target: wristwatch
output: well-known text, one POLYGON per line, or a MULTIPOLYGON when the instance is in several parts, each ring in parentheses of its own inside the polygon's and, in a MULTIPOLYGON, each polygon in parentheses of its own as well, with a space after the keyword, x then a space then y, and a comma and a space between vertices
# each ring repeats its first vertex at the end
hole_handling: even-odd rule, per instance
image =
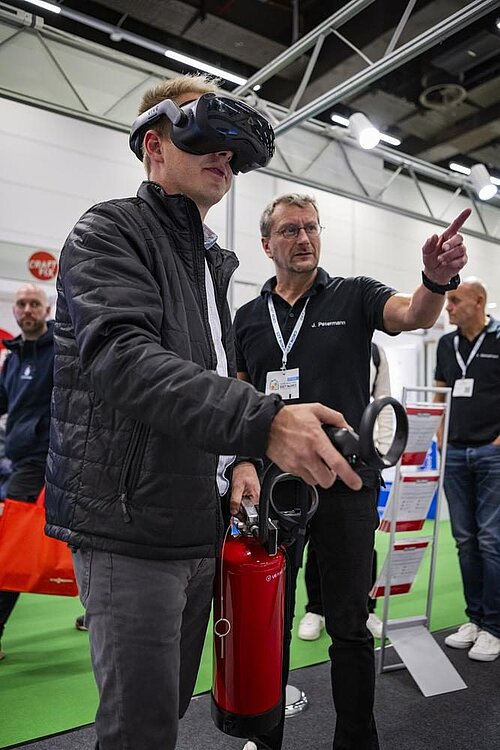
POLYGON ((424 271, 422 271, 422 284, 429 290, 434 293, 440 294, 444 295, 447 291, 451 291, 456 289, 461 282, 459 274, 457 274, 451 278, 447 284, 439 284, 432 281, 425 275, 424 271))

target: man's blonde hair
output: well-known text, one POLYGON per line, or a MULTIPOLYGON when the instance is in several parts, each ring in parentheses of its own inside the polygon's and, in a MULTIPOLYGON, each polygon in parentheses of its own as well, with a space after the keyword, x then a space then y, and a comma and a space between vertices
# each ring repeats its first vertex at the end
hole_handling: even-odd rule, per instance
MULTIPOLYGON (((213 92, 220 92, 219 79, 205 74, 184 74, 171 79, 166 79, 155 85, 145 92, 141 101, 138 112, 139 115, 166 99, 171 99, 176 102, 181 97, 189 93, 200 95, 213 92)), ((151 124, 151 129, 155 130, 161 137, 168 138, 170 133, 170 122, 165 116, 151 124)), ((142 148, 144 166, 149 177, 150 171, 150 161, 148 156, 142 148)))

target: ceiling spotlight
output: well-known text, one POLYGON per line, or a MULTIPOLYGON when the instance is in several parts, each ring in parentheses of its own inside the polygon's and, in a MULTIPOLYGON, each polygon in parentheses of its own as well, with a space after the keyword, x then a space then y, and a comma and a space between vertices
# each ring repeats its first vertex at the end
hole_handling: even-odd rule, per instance
POLYGON ((479 198, 486 201, 494 197, 497 192, 497 187, 491 181, 489 173, 484 164, 479 163, 471 166, 470 176, 475 190, 479 198))
POLYGON ((247 79, 229 72, 220 68, 211 65, 199 60, 167 48, 163 53, 166 57, 177 61, 190 67, 210 73, 225 80, 241 85, 245 84, 247 79))
POLYGON ((331 113, 330 118, 333 122, 341 125, 347 127, 349 126, 349 119, 335 113, 331 113))
POLYGON ((451 162, 450 161, 449 166, 450 170, 466 175, 470 175, 470 168, 466 166, 459 163, 451 162))
POLYGON ((380 133, 380 141, 384 142, 390 145, 397 146, 401 145, 401 141, 400 139, 390 135, 382 133, 380 133))
POLYGON ((363 149, 372 149, 380 142, 380 133, 371 123, 363 113, 357 112, 352 115, 349 119, 349 128, 351 132, 358 141, 360 145, 363 149))
MULTIPOLYGON (((379 140, 390 145, 397 146, 401 145, 401 140, 393 136, 377 131, 379 134, 379 140)), ((333 111, 330 115, 330 119, 335 123, 345 127, 349 127, 350 121, 349 119, 338 114, 333 111)), ((370 146, 371 149, 373 146, 370 146)))
POLYGON ((58 14, 61 12, 61 8, 57 5, 53 3, 47 2, 44 0, 26 0, 30 3, 45 10, 53 12, 58 14))

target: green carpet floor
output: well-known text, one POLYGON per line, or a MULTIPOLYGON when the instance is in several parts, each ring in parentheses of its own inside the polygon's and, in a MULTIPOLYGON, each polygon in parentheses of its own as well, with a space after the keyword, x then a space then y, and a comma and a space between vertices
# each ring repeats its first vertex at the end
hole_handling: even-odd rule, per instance
MULTIPOLYGON (((0 664, 0 749, 93 722, 97 697, 89 662, 87 634, 74 629, 74 619, 82 612, 77 598, 22 595, 10 621, 1 645, 8 656, 0 664)), ((431 628, 438 630, 462 623, 464 606, 456 554, 448 522, 441 522, 431 628)), ((391 598, 389 618, 424 614, 430 555, 428 551, 411 593, 391 598)), ((317 642, 303 642, 295 637, 292 646, 291 667, 296 668, 328 660, 328 637, 324 634, 317 642)), ((211 640, 208 636, 197 684, 197 693, 210 689, 212 664, 211 640)), ((296 624, 303 612, 305 594, 302 576, 298 583, 296 624)), ((381 565, 386 553, 388 535, 377 533, 377 547, 381 565)), ((429 522, 419 535, 432 534, 433 522, 429 522)), ((397 537, 405 538, 411 535, 401 534, 397 537)))

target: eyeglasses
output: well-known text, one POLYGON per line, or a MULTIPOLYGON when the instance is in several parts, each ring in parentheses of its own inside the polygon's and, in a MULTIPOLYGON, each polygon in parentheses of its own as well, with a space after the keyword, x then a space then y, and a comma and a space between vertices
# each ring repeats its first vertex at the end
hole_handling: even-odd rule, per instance
POLYGON ((324 227, 314 222, 303 225, 288 224, 284 227, 271 234, 278 234, 287 239, 297 238, 303 228, 308 237, 318 237, 324 227))

